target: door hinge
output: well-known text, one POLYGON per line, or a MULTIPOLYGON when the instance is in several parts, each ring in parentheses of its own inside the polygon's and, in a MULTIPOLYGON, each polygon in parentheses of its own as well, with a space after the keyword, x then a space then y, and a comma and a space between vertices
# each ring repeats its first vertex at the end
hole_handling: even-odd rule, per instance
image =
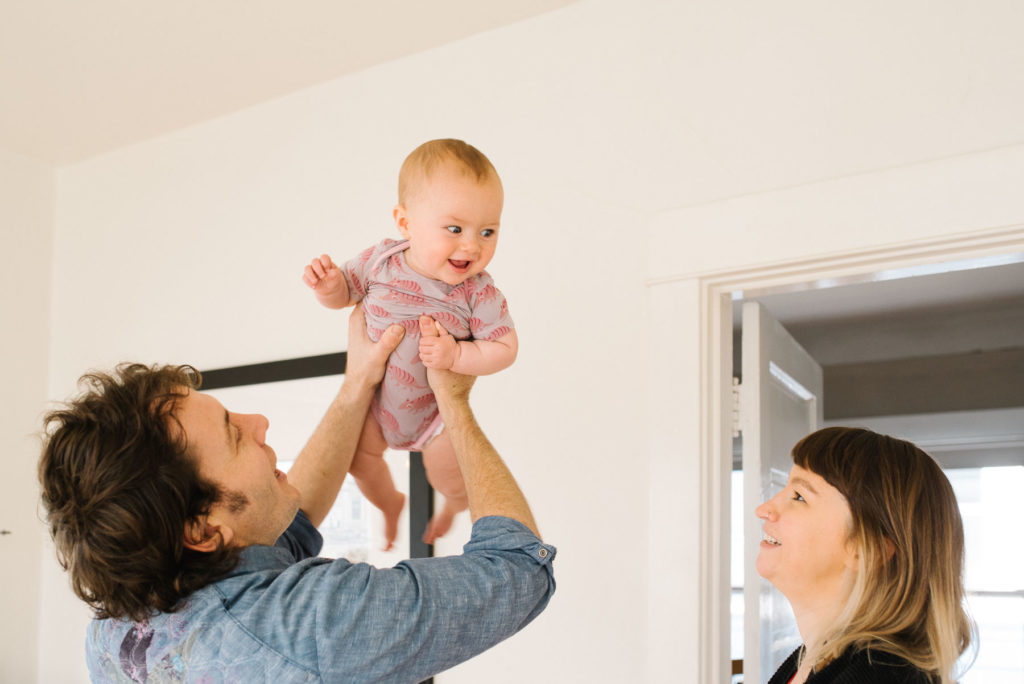
POLYGON ((741 416, 741 394, 742 386, 739 378, 733 377, 731 390, 732 400, 732 434, 733 438, 739 437, 742 431, 741 416))

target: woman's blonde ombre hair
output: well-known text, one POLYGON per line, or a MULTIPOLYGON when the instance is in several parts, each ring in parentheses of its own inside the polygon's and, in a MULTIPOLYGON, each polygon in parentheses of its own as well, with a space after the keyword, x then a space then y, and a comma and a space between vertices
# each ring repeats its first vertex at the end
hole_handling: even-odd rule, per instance
POLYGON ((858 549, 858 570, 848 602, 820 644, 808 644, 804 658, 811 660, 818 669, 851 648, 888 652, 901 657, 946 684, 954 681, 954 664, 971 643, 972 624, 964 608, 964 541, 962 521, 952 486, 936 462, 914 444, 864 429, 832 427, 808 435, 793 448, 793 463, 819 475, 846 497, 852 519, 850 534, 858 549))

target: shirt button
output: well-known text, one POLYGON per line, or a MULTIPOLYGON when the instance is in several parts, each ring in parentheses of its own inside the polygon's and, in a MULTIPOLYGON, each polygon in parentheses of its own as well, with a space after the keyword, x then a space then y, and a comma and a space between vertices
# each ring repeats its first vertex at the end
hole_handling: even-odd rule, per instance
POLYGON ((543 548, 541 548, 538 553, 541 558, 546 558, 548 554, 547 550, 543 548))

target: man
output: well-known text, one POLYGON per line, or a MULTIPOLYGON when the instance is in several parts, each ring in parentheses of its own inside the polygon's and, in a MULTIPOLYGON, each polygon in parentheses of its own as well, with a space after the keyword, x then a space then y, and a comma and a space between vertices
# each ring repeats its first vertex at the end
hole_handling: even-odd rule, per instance
POLYGON ((474 531, 461 556, 408 560, 388 570, 315 557, 323 543, 315 528, 326 516, 346 475, 375 388, 404 329, 393 325, 375 345, 367 339, 361 307, 350 319, 348 365, 343 386, 287 476, 276 469, 276 454, 264 441, 268 422, 263 416, 233 414, 212 397, 195 391, 195 372, 188 367, 119 366, 115 375, 86 375, 87 392, 46 418, 47 437, 39 467, 43 502, 60 561, 69 572, 74 590, 97 613, 87 635, 87 661, 94 681, 232 681, 417 682, 476 655, 521 629, 544 609, 553 591, 553 547, 541 543, 529 506, 507 468, 475 422, 467 401, 473 377, 432 370, 429 379, 465 479, 474 531))

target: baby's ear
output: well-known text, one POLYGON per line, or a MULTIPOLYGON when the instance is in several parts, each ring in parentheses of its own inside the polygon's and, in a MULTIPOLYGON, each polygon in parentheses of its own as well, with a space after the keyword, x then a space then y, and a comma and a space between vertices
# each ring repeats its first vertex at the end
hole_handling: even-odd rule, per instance
POLYGON ((396 226, 404 239, 409 239, 408 220, 408 216, 405 208, 403 204, 398 204, 394 207, 393 214, 396 226))

